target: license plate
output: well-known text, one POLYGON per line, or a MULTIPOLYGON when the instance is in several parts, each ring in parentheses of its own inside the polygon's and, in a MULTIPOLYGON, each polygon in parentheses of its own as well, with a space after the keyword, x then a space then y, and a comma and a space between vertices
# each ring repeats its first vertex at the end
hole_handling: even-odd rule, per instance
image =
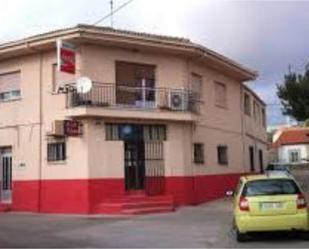
POLYGON ((260 206, 262 210, 266 210, 281 209, 283 206, 284 205, 280 202, 269 202, 265 203, 261 203, 261 206, 260 206))

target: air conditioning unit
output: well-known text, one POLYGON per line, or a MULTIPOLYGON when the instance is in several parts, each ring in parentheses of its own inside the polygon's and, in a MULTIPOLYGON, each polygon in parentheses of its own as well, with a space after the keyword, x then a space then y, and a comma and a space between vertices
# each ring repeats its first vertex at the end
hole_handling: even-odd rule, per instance
POLYGON ((64 121, 62 120, 55 120, 52 124, 52 130, 51 135, 56 136, 64 136, 64 121))
POLYGON ((188 110, 188 94, 186 91, 182 90, 172 90, 169 92, 168 103, 170 109, 176 111, 184 111, 188 110))

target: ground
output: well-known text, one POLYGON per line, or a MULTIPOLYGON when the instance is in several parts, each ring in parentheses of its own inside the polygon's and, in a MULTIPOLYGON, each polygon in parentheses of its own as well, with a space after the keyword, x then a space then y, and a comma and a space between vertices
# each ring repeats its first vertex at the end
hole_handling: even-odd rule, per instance
POLYGON ((309 248, 309 242, 303 240, 295 236, 287 237, 286 235, 268 236, 256 236, 252 241, 240 244, 235 241, 234 233, 231 227, 231 200, 227 199, 223 199, 198 206, 185 207, 179 208, 175 213, 168 213, 138 216, 124 217, 89 216, 74 216, 58 215, 36 214, 22 214, 12 213, 0 214, 0 247, 28 247, 32 248, 43 247, 121 247, 132 248, 141 247, 149 247, 153 248, 164 247, 176 247, 187 248, 202 247, 206 248, 215 247, 243 247, 247 248, 252 247, 265 247, 269 248, 298 247, 309 248))

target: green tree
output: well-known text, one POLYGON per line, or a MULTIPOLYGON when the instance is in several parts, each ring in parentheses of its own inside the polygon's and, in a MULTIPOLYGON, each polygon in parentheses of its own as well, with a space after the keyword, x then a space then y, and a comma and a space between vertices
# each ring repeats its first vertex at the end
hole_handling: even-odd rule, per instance
POLYGON ((294 117, 298 121, 304 121, 309 118, 309 63, 305 68, 305 73, 301 74, 296 73, 289 70, 289 73, 284 76, 284 83, 277 85, 277 94, 282 104, 283 108, 283 114, 294 117))

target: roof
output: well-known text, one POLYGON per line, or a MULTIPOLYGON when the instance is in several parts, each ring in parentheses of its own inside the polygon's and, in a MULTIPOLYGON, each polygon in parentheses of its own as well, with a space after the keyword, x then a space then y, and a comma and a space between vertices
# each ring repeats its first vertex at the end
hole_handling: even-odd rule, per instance
POLYGON ((55 48, 55 41, 60 38, 70 40, 79 43, 89 43, 93 42, 115 46, 124 46, 132 48, 163 49, 168 52, 172 52, 179 54, 187 55, 197 59, 203 59, 210 64, 215 65, 218 70, 228 69, 238 75, 242 81, 254 80, 258 76, 257 72, 246 67, 224 56, 201 45, 192 42, 188 39, 169 36, 158 35, 124 30, 115 29, 108 27, 103 27, 81 24, 74 27, 56 30, 15 41, 8 42, 0 45, 0 60, 3 59, 40 51, 47 49, 55 48))
POLYGON ((247 85, 243 84, 245 91, 249 92, 252 96, 254 96, 255 99, 259 102, 260 102, 265 108, 266 104, 262 98, 253 90, 249 87, 247 85))
POLYGON ((277 131, 279 132, 279 136, 277 136, 277 139, 273 142, 272 147, 273 148, 277 148, 283 145, 290 145, 305 144, 309 144, 309 128, 298 127, 296 128, 288 128, 277 131))
POLYGON ((247 182, 252 181, 259 180, 276 179, 293 179, 293 178, 290 174, 283 172, 279 172, 275 171, 277 172, 271 172, 266 174, 250 175, 241 177, 247 182))

